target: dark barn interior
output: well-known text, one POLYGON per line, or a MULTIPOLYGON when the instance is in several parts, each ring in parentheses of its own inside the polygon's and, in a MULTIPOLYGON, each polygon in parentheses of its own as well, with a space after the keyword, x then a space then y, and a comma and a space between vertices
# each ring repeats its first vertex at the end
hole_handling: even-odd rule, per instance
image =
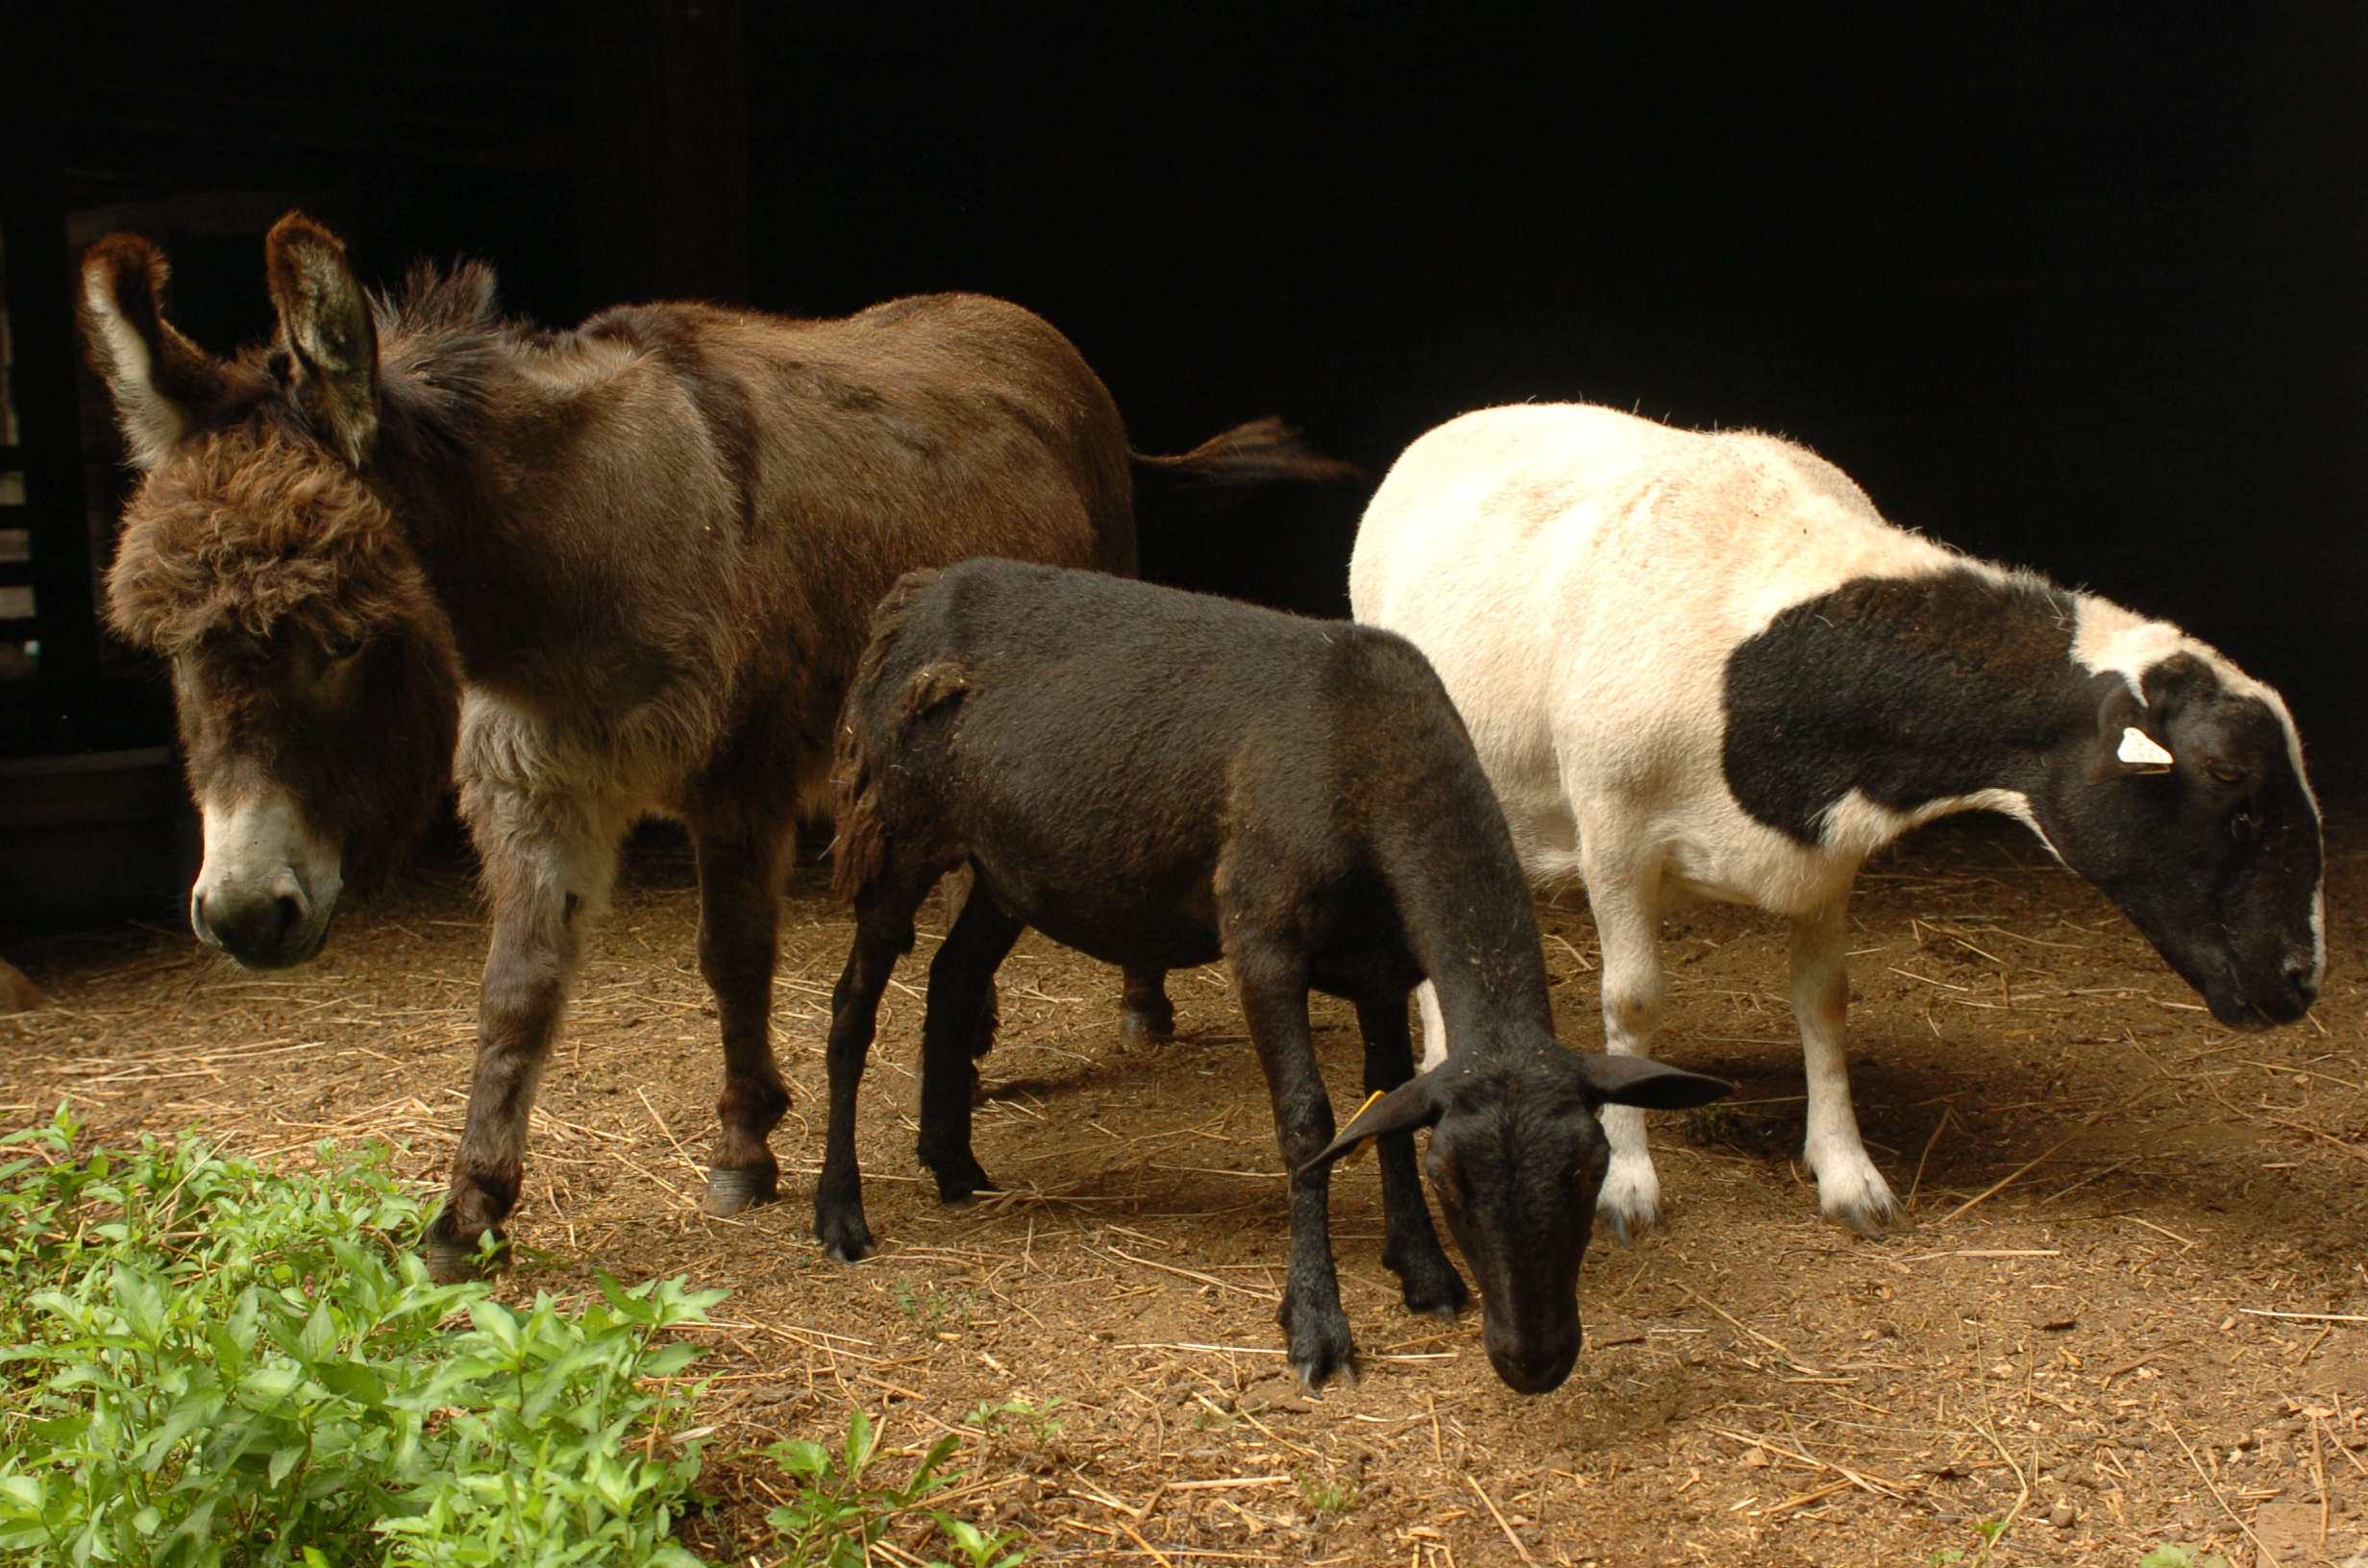
POLYGON ((1144 538, 1147 576, 1326 615, 1345 613, 1344 562, 1366 489, 1410 438, 1455 412, 1501 401, 1587 398, 1684 424, 1776 429, 1836 459, 1895 521, 2178 620, 2288 693, 2330 786, 2349 780, 2356 748, 2368 479, 2368 12, 2302 0, 2154 6, 1580 8, 1329 17, 1304 8, 1004 11, 508 1, 358 6, 14 10, 0 59, 12 427, 1 433, 0 628, 0 757, 21 776, 52 757, 169 745, 162 681, 96 629, 91 599, 127 476, 68 316, 73 255, 106 231, 133 227, 167 246, 181 325, 217 353, 267 332, 259 236, 279 212, 299 205, 344 234, 365 278, 388 283, 416 258, 489 257, 512 309, 558 326, 613 302, 685 294, 818 315, 917 290, 974 289, 1020 300, 1071 334, 1111 386, 1143 451, 1177 451, 1240 419, 1281 412, 1369 480, 1144 538))

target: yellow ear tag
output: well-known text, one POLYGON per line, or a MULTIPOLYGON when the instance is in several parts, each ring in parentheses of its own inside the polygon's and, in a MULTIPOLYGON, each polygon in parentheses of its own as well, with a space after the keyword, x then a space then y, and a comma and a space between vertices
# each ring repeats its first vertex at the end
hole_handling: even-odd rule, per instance
MULTIPOLYGON (((1374 1138, 1369 1137, 1359 1140, 1352 1148, 1336 1163, 1341 1165, 1356 1164, 1373 1145, 1374 1138)), ((1350 1120, 1351 1124, 1376 1102, 1383 1098, 1386 1091, 1376 1090, 1369 1094, 1350 1120)))

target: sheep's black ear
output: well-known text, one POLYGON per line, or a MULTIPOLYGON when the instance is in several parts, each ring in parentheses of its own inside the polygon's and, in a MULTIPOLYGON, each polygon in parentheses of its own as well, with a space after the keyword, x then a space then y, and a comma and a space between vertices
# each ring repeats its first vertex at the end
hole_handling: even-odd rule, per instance
POLYGON ((1584 1053, 1579 1056, 1584 1091, 1591 1105, 1617 1104, 1656 1110, 1683 1110, 1707 1104, 1731 1094, 1735 1086, 1720 1078, 1684 1070, 1649 1059, 1604 1053, 1584 1053))
POLYGON ((173 327, 162 315, 160 296, 170 273, 164 257, 153 244, 132 233, 115 233, 99 240, 86 252, 82 264, 81 318, 86 345, 93 365, 110 389, 131 460, 141 469, 153 468, 199 421, 199 411, 222 394, 225 368, 173 327))
POLYGON ((285 343, 296 364, 296 394, 317 431, 356 468, 366 458, 379 423, 379 373, 377 338, 369 302, 345 257, 343 246, 326 228, 292 210, 274 225, 265 241, 267 282, 285 343))
POLYGON ((1444 1109, 1438 1086, 1439 1074, 1419 1074, 1395 1090, 1367 1103, 1325 1149, 1301 1167, 1301 1174, 1341 1158, 1369 1138, 1437 1124, 1444 1109))

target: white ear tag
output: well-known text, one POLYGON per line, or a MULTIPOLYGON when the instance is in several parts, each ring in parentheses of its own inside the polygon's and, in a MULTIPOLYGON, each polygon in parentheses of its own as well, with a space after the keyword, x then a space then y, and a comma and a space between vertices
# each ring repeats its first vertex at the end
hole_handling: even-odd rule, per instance
POLYGON ((2117 760, 2140 773, 2156 774, 2169 772, 2174 765, 2174 756, 2141 730, 2134 726, 2127 726, 2124 730, 2116 754, 2117 760))

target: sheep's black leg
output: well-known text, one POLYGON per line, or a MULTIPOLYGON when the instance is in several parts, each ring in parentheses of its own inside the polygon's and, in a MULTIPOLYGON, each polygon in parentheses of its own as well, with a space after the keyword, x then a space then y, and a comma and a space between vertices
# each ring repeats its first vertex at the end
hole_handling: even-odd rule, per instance
MULTIPOLYGON (((982 1091, 983 1080, 977 1063, 992 1051, 999 1024, 999 1008, 997 990, 991 976, 982 992, 969 1035, 968 1049, 969 1062, 961 1077, 974 1104, 982 1091)), ((957 924, 972 900, 975 885, 975 869, 966 863, 946 874, 939 885, 950 931, 957 924)))
POLYGON ((890 871, 864 888, 855 897, 856 932, 846 968, 836 987, 826 1054, 829 1106, 825 1158, 815 1193, 815 1235, 821 1245, 838 1262, 856 1262, 870 1251, 873 1240, 864 1217, 854 1139, 855 1114, 860 1079, 876 1030, 877 1005, 898 957, 913 944, 913 916, 930 882, 890 871))
MULTIPOLYGON (((1469 1291, 1443 1251, 1430 1213, 1415 1157, 1414 1134, 1410 1131, 1384 1135, 1375 1140, 1382 1187, 1386 1232, 1383 1263, 1400 1278, 1405 1306, 1410 1311, 1452 1319, 1469 1304, 1469 1291)), ((1366 1047, 1364 1085, 1368 1093, 1393 1090, 1415 1075, 1405 993, 1355 1002, 1366 1047)))
POLYGON ((924 1029, 920 1129, 917 1152, 921 1164, 935 1174, 941 1201, 957 1202, 995 1186, 974 1160, 972 1144, 973 1060, 977 1054, 974 1029, 993 1018, 992 983, 996 970, 1024 928, 1024 923, 999 908, 992 897, 975 891, 966 901, 930 967, 924 1029))
POLYGON ((1291 1231, 1289 1278, 1277 1319, 1286 1332, 1290 1363, 1307 1387, 1313 1389, 1336 1372, 1354 1380, 1354 1342, 1340 1299, 1329 1233, 1328 1209, 1329 1165, 1305 1169, 1335 1135, 1334 1114, 1316 1062, 1308 1021, 1306 967, 1295 955, 1236 950, 1229 955, 1244 1014, 1269 1085, 1283 1163, 1290 1175, 1291 1231))
POLYGON ((1129 968, 1125 969, 1121 1019, 1122 1038, 1126 1044, 1134 1045, 1172 1036, 1174 1024, 1173 1007, 1165 991, 1165 969, 1129 968))

